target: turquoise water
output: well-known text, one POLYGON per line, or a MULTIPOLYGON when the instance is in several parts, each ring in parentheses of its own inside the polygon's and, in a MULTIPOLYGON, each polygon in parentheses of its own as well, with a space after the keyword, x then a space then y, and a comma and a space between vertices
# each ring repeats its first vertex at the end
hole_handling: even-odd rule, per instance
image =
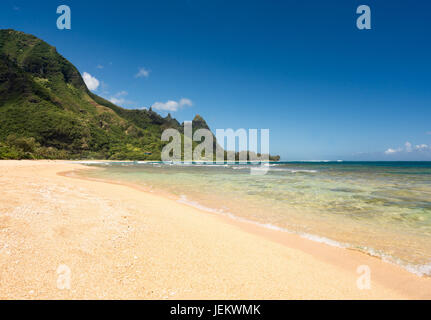
POLYGON ((386 260, 400 265, 412 272, 421 275, 431 275, 431 162, 283 162, 271 163, 265 175, 250 175, 250 168, 255 166, 248 164, 213 165, 177 163, 173 164, 125 162, 97 165, 104 169, 85 173, 94 177, 114 179, 136 183, 150 190, 167 193, 181 201, 211 211, 253 221, 266 226, 300 234, 305 237, 333 245, 355 248, 381 257, 386 260))

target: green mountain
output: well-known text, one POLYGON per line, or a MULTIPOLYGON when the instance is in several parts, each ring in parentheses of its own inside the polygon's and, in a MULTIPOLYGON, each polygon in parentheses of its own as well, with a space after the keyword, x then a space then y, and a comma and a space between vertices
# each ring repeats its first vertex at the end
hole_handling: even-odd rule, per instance
POLYGON ((0 30, 0 158, 49 158, 72 159, 76 158, 123 159, 159 159, 163 143, 160 139, 162 131, 167 128, 181 129, 181 125, 169 115, 165 118, 150 110, 130 110, 119 107, 92 93, 88 90, 78 70, 52 47, 45 42, 31 35, 12 30, 0 30))
MULTIPOLYGON (((124 160, 160 160, 162 147, 168 142, 161 142, 162 131, 171 127, 183 132, 183 125, 169 115, 164 117, 151 110, 132 110, 122 108, 96 95, 88 90, 78 70, 68 61, 57 52, 56 48, 33 36, 13 29, 0 30, 0 159, 101 159, 124 160)), ((193 120, 193 131, 202 128, 210 129, 202 117, 198 115, 193 120)), ((194 147, 198 142, 193 142, 194 147)), ((213 145, 217 146, 216 140, 213 145)))

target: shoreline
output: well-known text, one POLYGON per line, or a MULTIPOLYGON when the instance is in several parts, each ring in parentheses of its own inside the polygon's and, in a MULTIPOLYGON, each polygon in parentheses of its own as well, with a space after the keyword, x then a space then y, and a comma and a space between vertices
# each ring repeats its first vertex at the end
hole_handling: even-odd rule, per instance
MULTIPOLYGON (((129 187, 141 192, 150 193, 155 196, 160 197, 169 201, 174 201, 187 207, 195 209, 205 214, 209 214, 219 219, 227 224, 233 225, 246 232, 263 237, 272 241, 294 249, 298 249, 317 258, 322 261, 338 266, 351 271, 354 265, 366 264, 372 266, 376 266, 375 260, 388 266, 388 270, 378 270, 378 276, 376 280, 387 287, 399 290, 399 284, 394 284, 393 279, 393 275, 386 273, 398 273, 398 271, 405 273, 399 281, 403 282, 405 286, 402 291, 417 296, 418 283, 407 284, 407 282, 415 282, 414 279, 426 279, 431 287, 431 277, 421 276, 407 270, 401 266, 369 253, 355 248, 332 245, 324 242, 316 241, 300 235, 284 230, 280 230, 269 228, 262 224, 254 221, 232 215, 223 214, 214 212, 197 207, 190 203, 179 201, 173 196, 167 193, 149 191, 140 185, 129 182, 99 178, 95 178, 76 175, 70 176, 70 173, 74 174, 74 171, 56 173, 59 175, 72 178, 103 183, 115 184, 129 187)), ((431 292, 426 297, 431 300, 431 292)), ((98 167, 88 168, 91 169, 97 169, 98 167)))
MULTIPOLYGON (((247 225, 252 225, 256 227, 272 230, 276 232, 286 233, 298 237, 333 247, 356 251, 366 255, 380 260, 386 263, 394 265, 419 277, 431 278, 429 274, 420 272, 420 267, 428 267, 428 265, 412 265, 399 263, 396 258, 383 254, 377 254, 375 249, 371 247, 365 249, 355 247, 347 242, 343 243, 328 237, 322 236, 318 234, 308 233, 299 233, 278 226, 273 224, 259 222, 246 218, 242 217, 230 212, 221 212, 216 209, 203 206, 199 203, 192 200, 185 199, 159 189, 157 190, 143 186, 138 183, 129 182, 121 179, 115 180, 107 178, 99 178, 82 175, 73 176, 73 177, 93 181, 124 185, 143 192, 148 192, 162 197, 171 201, 176 201, 203 212, 226 218, 228 223, 233 223, 238 222, 247 225)), ((87 163, 86 161, 78 162, 81 164, 103 164, 107 162, 119 162, 117 161, 104 161, 91 161, 87 163)), ((59 173, 59 175, 72 177, 69 174, 74 175, 74 171, 67 172, 59 173)), ((89 167, 94 170, 105 168, 103 167, 89 167)), ((139 161, 140 164, 148 161, 139 161)))
MULTIPOLYGON (((136 223, 129 223, 129 228, 142 228, 151 234, 135 234, 133 239, 127 238, 124 250, 139 253, 142 248, 153 253, 146 256, 146 262, 153 260, 170 264, 179 251, 190 258, 187 263, 196 264, 195 268, 179 261, 175 269, 169 268, 150 268, 155 275, 168 273, 169 286, 156 284, 155 288, 180 286, 174 293, 160 298, 189 299, 233 299, 290 299, 431 299, 431 279, 415 275, 398 266, 356 250, 334 247, 282 231, 272 230, 256 224, 205 211, 156 193, 149 192, 136 185, 114 181, 70 176, 64 173, 80 169, 94 169, 84 165, 65 161, 25 161, 7 162, 1 161, 0 166, 0 182, 9 177, 11 168, 21 171, 20 180, 31 181, 41 177, 49 184, 65 184, 71 189, 64 193, 64 197, 80 188, 89 189, 77 198, 85 204, 87 196, 95 197, 95 203, 106 201, 122 209, 120 213, 127 216, 136 223), (356 269, 361 265, 368 265, 371 271, 371 290, 359 290, 355 284, 359 276, 356 269), (195 274, 201 281, 196 283, 189 269, 194 269, 195 274), (39 176, 28 176, 37 166, 39 176), (181 274, 187 281, 178 280, 181 274), (132 240, 142 239, 146 244, 132 240)), ((75 292, 65 292, 52 287, 49 293, 36 298, 115 298, 120 292, 104 290, 105 296, 75 292)), ((121 292, 128 298, 150 298, 154 296, 137 292, 129 288, 121 292)), ((87 208, 88 219, 93 219, 97 216, 105 217, 102 221, 106 224, 106 211, 87 208)), ((158 277, 148 276, 141 279, 146 285, 166 281, 158 277)), ((4 280, 6 275, 0 241, 0 277, 4 280)), ((0 284, 0 298, 17 297, 12 292, 5 290, 0 284)), ((94 239, 86 244, 96 250, 100 236, 93 231, 94 239)), ((88 240, 82 235, 71 241, 72 245, 88 240)), ((114 256, 124 254, 107 245, 107 250, 114 256)), ((117 261, 113 258, 107 260, 101 269, 117 261)), ((57 209, 65 215, 74 217, 67 209, 57 209)), ((19 196, 15 201, 21 207, 24 203, 19 196)), ((50 241, 63 240, 61 236, 54 236, 50 241)), ((43 225, 29 227, 37 232, 43 225)), ((23 218, 17 213, 15 218, 9 214, 10 219, 23 218)), ((102 228, 92 221, 93 229, 102 228)), ((74 202, 63 200, 74 208, 74 202)), ((103 274, 96 273, 96 277, 104 279, 103 274)), ((109 213, 117 218, 115 211, 109 213)), ((35 262, 34 257, 26 257, 35 262)), ((4 201, 0 200, 2 210, 4 201)), ((56 220, 54 211, 52 220, 56 220)), ((47 218, 47 225, 52 222, 47 218)), ((131 256, 125 255, 126 261, 131 256)), ((47 255, 54 254, 48 250, 47 255)), ((62 228, 71 227, 66 224, 62 228)), ((41 243, 41 250, 45 249, 41 243)), ((14 181, 9 181, 12 186, 14 181)))

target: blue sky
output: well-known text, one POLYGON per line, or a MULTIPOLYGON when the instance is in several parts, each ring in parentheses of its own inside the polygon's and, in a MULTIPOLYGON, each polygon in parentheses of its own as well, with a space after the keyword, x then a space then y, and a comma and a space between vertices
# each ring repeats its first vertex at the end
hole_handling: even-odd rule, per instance
POLYGON ((170 113, 180 121, 191 120, 196 113, 202 115, 212 128, 270 128, 270 153, 281 155, 283 159, 407 160, 431 160, 431 2, 422 0, 404 1, 349 0, 307 1, 251 1, 182 0, 134 1, 33 1, 3 0, 0 4, 0 28, 11 28, 33 34, 53 45, 83 73, 87 73, 99 81, 96 93, 128 108, 154 107, 175 110, 170 113), (361 3, 371 7, 372 30, 358 30, 356 26, 356 9, 361 3), (70 5, 72 13, 72 30, 58 30, 56 8, 62 4, 70 5))

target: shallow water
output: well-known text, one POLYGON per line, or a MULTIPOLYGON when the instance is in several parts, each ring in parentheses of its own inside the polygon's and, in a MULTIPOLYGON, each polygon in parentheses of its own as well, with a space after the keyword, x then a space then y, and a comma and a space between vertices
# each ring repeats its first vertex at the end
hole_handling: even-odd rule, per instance
POLYGON ((312 239, 334 245, 356 248, 381 257, 388 261, 399 264, 410 271, 420 275, 431 275, 431 162, 283 162, 271 163, 266 175, 250 175, 250 168, 255 166, 248 164, 210 165, 181 163, 172 164, 125 162, 121 163, 97 164, 105 169, 84 173, 93 177, 113 179, 136 183, 153 190, 166 192, 176 197, 182 202, 212 211, 250 220, 271 227, 297 233, 312 239))

